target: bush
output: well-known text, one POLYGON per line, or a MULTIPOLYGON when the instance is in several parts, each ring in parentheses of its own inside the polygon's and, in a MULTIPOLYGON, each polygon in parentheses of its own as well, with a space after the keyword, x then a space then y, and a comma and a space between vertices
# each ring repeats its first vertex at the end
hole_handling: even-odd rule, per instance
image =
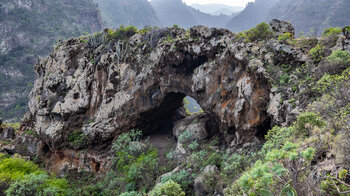
POLYGON ((82 130, 74 130, 73 133, 72 131, 68 137, 68 141, 70 142, 70 146, 71 146, 76 149, 78 149, 82 147, 87 144, 87 137, 83 132, 82 130))
POLYGON ((151 146, 147 141, 141 141, 142 136, 142 132, 138 130, 134 130, 120 135, 114 144, 112 148, 116 151, 116 156, 115 161, 117 177, 119 179, 119 183, 120 187, 125 187, 124 191, 131 191, 138 190, 142 188, 148 190, 154 185, 157 166, 158 164, 158 154, 156 149, 151 146))
POLYGON ((278 38, 279 41, 283 41, 292 40, 292 37, 291 33, 282 33, 284 34, 280 34, 278 38))
POLYGON ((37 167, 39 166, 30 161, 27 161, 17 156, 13 157, 6 157, 2 154, 0 154, 0 183, 5 183, 10 185, 5 194, 12 196, 13 195, 63 195, 69 192, 67 180, 63 179, 58 179, 50 176, 44 171, 37 167))
POLYGON ((342 31, 343 30, 339 27, 329 27, 331 28, 327 28, 323 31, 322 36, 325 37, 331 36, 335 36, 339 35, 342 31))
POLYGON ((325 47, 323 45, 319 44, 316 45, 316 46, 309 51, 309 54, 312 60, 316 63, 320 62, 324 56, 325 51, 325 47))
POLYGON ((46 174, 44 173, 40 174, 36 174, 32 173, 32 174, 25 175, 23 178, 16 181, 12 183, 11 184, 9 188, 6 192, 6 196, 27 195, 65 195, 68 191, 68 181, 64 179, 59 179, 51 178, 46 174))
POLYGON ((161 180, 162 183, 164 183, 168 181, 173 181, 181 185, 181 186, 185 191, 189 190, 189 186, 191 185, 193 180, 191 176, 190 175, 187 170, 183 169, 179 171, 171 174, 171 175, 164 176, 161 180))
POLYGON ((154 188, 149 194, 151 196, 164 196, 162 195, 171 196, 185 196, 185 192, 181 189, 180 185, 175 182, 171 180, 168 181, 164 183, 161 183, 157 184, 154 188))
POLYGON ((247 31, 246 31, 239 33, 237 37, 236 36, 236 41, 246 41, 244 42, 253 41, 261 41, 270 39, 273 35, 273 32, 270 26, 266 23, 260 23, 255 27, 247 31))
POLYGON ((296 122, 295 127, 298 132, 304 134, 309 134, 309 130, 313 129, 316 126, 320 128, 324 127, 326 123, 322 118, 322 117, 317 114, 311 112, 307 112, 299 115, 296 122))
POLYGON ((138 30, 137 28, 133 26, 129 26, 125 27, 122 25, 115 31, 111 30, 108 31, 108 38, 111 39, 120 40, 124 40, 132 36, 138 32, 138 30))
POLYGON ((142 196, 142 195, 135 191, 131 191, 133 192, 125 192, 119 195, 122 196, 142 196))
POLYGON ((4 182, 9 183, 12 181, 23 178, 25 175, 36 172, 37 173, 44 173, 44 171, 39 170, 37 165, 30 161, 27 161, 19 157, 7 158, 2 154, 0 154, 0 182, 4 182))
POLYGON ((339 49, 335 51, 333 51, 331 55, 327 57, 327 60, 332 63, 337 64, 344 64, 349 63, 350 65, 350 53, 348 51, 344 51, 344 50, 339 49))

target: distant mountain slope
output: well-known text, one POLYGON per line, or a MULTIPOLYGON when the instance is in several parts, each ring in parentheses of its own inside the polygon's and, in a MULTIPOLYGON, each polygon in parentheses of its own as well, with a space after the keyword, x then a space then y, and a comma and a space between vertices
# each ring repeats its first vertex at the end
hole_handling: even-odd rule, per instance
POLYGON ((33 84, 34 78, 33 67, 39 56, 45 56, 49 54, 54 43, 60 38, 67 38, 81 35, 85 32, 92 32, 103 29, 102 22, 98 8, 91 0, 23 0, 19 1, 15 0, 8 0, 4 1, 0 1, 0 117, 6 119, 10 119, 14 117, 21 118, 26 110, 27 97, 33 84))
POLYGON ((107 24, 108 27, 118 28, 121 25, 132 25, 137 27, 142 28, 146 26, 159 26, 160 22, 154 10, 149 1, 145 0, 93 0, 97 3, 101 10, 103 19, 107 24))
POLYGON ((172 26, 175 24, 185 28, 191 27, 192 26, 198 24, 194 16, 188 9, 186 4, 185 4, 180 0, 152 0, 151 3, 156 12, 157 15, 161 22, 164 26, 172 26))
POLYGON ((320 35, 325 28, 332 26, 338 26, 342 27, 350 24, 350 0, 289 0, 283 0, 276 4, 271 10, 270 14, 268 15, 268 19, 276 18, 290 21, 296 29, 296 32, 302 31, 307 32, 313 30, 315 34, 320 35))
POLYGON ((227 28, 233 31, 235 31, 239 32, 245 30, 247 30, 253 27, 262 22, 266 21, 268 15, 271 9, 279 0, 256 0, 256 1, 252 3, 248 3, 248 4, 244 10, 239 14, 238 15, 233 17, 227 25, 227 28))
POLYGON ((204 25, 210 27, 218 27, 223 28, 229 21, 232 17, 233 16, 223 15, 212 15, 204 13, 190 6, 187 6, 187 8, 192 14, 196 20, 197 24, 204 25))
POLYGON ((231 15, 238 12, 243 10, 244 8, 245 7, 235 6, 230 6, 222 4, 203 4, 205 5, 199 4, 191 4, 190 6, 196 9, 198 9, 202 12, 209 14, 215 15, 219 15, 223 14, 227 15, 231 15))

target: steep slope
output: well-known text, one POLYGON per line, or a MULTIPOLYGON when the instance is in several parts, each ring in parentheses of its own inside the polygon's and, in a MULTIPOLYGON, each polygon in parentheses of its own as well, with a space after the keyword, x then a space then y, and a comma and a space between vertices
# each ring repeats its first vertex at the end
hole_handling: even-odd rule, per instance
POLYGON ((68 38, 72 36, 78 36, 85 32, 91 32, 103 29, 99 11, 95 5, 91 0, 62 0, 64 1, 48 0, 44 1, 38 0, 24 0, 20 1, 10 0, 4 2, 0 2, 0 116, 5 119, 20 118, 26 110, 26 98, 33 85, 34 75, 32 68, 39 57, 48 55, 51 50, 53 44, 60 38, 68 38))
POLYGON ((196 9, 198 9, 202 12, 207 13, 213 15, 219 15, 223 14, 227 15, 231 15, 234 13, 236 13, 243 10, 244 8, 245 7, 235 6, 230 6, 222 4, 191 4, 190 6, 196 9))
POLYGON ((156 14, 151 5, 147 0, 94 0, 98 5, 102 12, 102 19, 106 22, 108 27, 116 28, 122 25, 131 25, 135 26, 139 28, 143 28, 145 26, 159 26, 160 22, 156 15, 156 14))
POLYGON ((268 19, 276 18, 286 20, 291 22, 294 24, 297 33, 300 31, 309 32, 312 30, 314 34, 321 35, 323 30, 324 29, 332 26, 335 27, 342 27, 346 26, 350 24, 350 20, 349 16, 350 10, 350 0, 336 0, 332 1, 326 0, 285 0, 281 1, 274 6, 268 16, 268 19))
POLYGON ((239 32, 242 31, 247 30, 262 22, 266 21, 266 19, 268 15, 270 10, 279 0, 256 0, 255 2, 251 3, 249 3, 243 11, 239 14, 231 19, 227 25, 227 28, 233 31, 239 32))
POLYGON ((223 15, 213 15, 204 13, 190 6, 187 6, 188 11, 189 10, 196 20, 198 24, 203 25, 210 27, 221 27, 221 28, 225 27, 225 26, 232 17, 233 16, 223 15))
POLYGON ((198 24, 194 16, 188 9, 186 4, 185 4, 180 0, 152 0, 151 3, 156 12, 157 15, 163 25, 167 27, 175 25, 178 25, 182 27, 187 28, 195 25, 198 24))

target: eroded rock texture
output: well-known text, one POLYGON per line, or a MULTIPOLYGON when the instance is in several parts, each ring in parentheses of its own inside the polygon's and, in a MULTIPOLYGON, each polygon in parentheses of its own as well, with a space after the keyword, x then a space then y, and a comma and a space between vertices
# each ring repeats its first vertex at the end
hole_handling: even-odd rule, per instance
MULTIPOLYGON (((269 77, 264 67, 267 64, 280 64, 278 54, 288 56, 287 60, 297 64, 302 57, 293 49, 274 41, 262 43, 233 43, 235 36, 227 30, 196 26, 187 31, 177 28, 167 29, 155 36, 149 36, 155 32, 150 32, 145 35, 135 34, 126 41, 129 45, 124 57, 117 59, 116 50, 111 42, 103 44, 96 48, 90 48, 80 38, 72 39, 59 43, 55 51, 47 58, 40 61, 35 67, 37 78, 33 89, 29 97, 30 114, 27 115, 27 121, 33 123, 33 128, 38 134, 46 149, 53 153, 70 147, 70 136, 72 132, 80 130, 84 135, 84 142, 74 146, 75 150, 90 148, 89 153, 100 155, 101 150, 108 150, 111 146, 113 140, 121 133, 140 128, 145 134, 149 134, 158 129, 162 124, 174 118, 177 109, 182 106, 184 97, 188 95, 196 99, 210 119, 211 123, 217 129, 211 128, 210 134, 221 134, 228 144, 240 144, 252 140, 260 133, 266 132, 269 127, 270 118, 267 114, 270 97, 276 100, 270 90, 269 77)), ((279 111, 271 106, 271 117, 279 111)))

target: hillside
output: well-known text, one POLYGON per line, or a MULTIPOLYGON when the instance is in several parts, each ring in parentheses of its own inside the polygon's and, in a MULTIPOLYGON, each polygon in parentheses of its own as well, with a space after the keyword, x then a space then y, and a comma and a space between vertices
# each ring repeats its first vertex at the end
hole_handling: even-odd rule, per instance
POLYGON ((48 55, 52 49, 52 47, 57 40, 61 38, 66 39, 73 36, 78 36, 83 34, 83 32, 94 32, 102 29, 102 23, 98 9, 91 0, 66 0, 62 1, 50 0, 43 1, 39 0, 26 0, 22 1, 8 0, 10 1, 0 2, 0 97, 0 116, 6 119, 20 119, 27 109, 26 103, 28 94, 34 83, 34 73, 32 69, 38 58, 48 55))
POLYGON ((342 27, 350 24, 350 19, 348 16, 350 12, 350 1, 346 0, 336 0, 332 1, 322 0, 285 0, 277 3, 271 10, 268 16, 268 19, 277 18, 283 20, 287 20, 293 23, 296 29, 297 34, 301 31, 307 33, 312 31, 312 34, 322 35, 323 29, 330 27, 342 27))
POLYGON ((108 27, 117 28, 121 25, 127 25, 125 26, 131 25, 135 26, 139 28, 142 28, 146 26, 160 26, 160 22, 156 15, 154 10, 150 3, 146 0, 94 0, 98 5, 101 10, 103 21, 105 21, 108 27))
POLYGON ((196 21, 196 25, 204 25, 209 27, 213 27, 224 28, 225 26, 232 17, 233 16, 223 15, 213 15, 204 13, 190 6, 187 6, 187 8, 194 17, 196 21))
POLYGON ((268 21, 267 17, 271 9, 279 0, 256 0, 255 2, 249 3, 247 5, 240 13, 232 18, 228 23, 226 27, 231 30, 237 32, 247 30, 262 22, 264 22, 268 21))
POLYGON ((223 14, 227 15, 231 15, 238 12, 243 10, 244 8, 245 7, 235 6, 230 6, 222 4, 191 4, 190 6, 196 9, 198 9, 202 12, 207 13, 213 15, 219 15, 223 14))
POLYGON ((187 28, 195 25, 198 24, 194 16, 188 9, 186 4, 185 4, 180 0, 152 0, 151 3, 157 15, 161 22, 163 26, 169 27, 174 25, 178 25, 182 27, 187 28))

